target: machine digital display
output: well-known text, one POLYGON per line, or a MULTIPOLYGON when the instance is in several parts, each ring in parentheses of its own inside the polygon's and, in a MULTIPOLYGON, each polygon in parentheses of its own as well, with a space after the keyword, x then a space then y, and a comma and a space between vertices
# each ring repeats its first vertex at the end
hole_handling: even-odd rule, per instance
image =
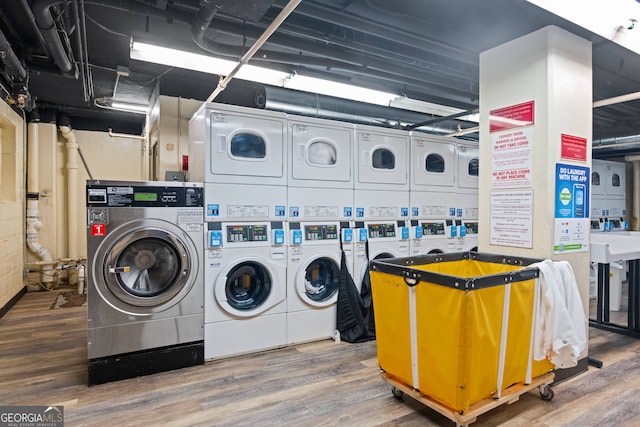
POLYGON ((595 219, 597 220, 591 220, 591 228, 592 230, 596 230, 600 229, 600 224, 599 220, 595 219))
POLYGON ((466 227, 466 233, 469 234, 478 234, 478 223, 476 222, 464 222, 464 226, 466 227))
POLYGON ((338 231, 337 225, 305 225, 305 238, 307 241, 322 240, 338 240, 338 231))
POLYGON ((135 194, 134 192, 134 201, 149 202, 155 202, 159 199, 157 193, 140 193, 136 192, 135 194))
POLYGON ((395 237, 395 224, 368 224, 369 238, 388 237, 395 237))
POLYGON ((426 222, 422 224, 423 228, 423 235, 445 235, 445 227, 443 222, 426 222))
POLYGON ((267 231, 268 229, 266 225, 237 225, 235 226, 227 226, 227 241, 231 243, 238 242, 261 241, 268 241, 267 231))
POLYGON ((621 228, 621 220, 619 219, 611 219, 610 221, 612 225, 612 228, 616 229, 621 228))

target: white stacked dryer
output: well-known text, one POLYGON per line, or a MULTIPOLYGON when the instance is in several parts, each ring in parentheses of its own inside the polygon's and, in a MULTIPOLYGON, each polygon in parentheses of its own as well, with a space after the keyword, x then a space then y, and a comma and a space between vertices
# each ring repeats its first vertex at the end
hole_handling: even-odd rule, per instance
POLYGON ((456 164, 457 173, 456 186, 457 199, 462 211, 462 227, 459 231, 465 233, 462 250, 467 251, 478 251, 478 214, 479 192, 479 148, 477 143, 468 142, 456 140, 456 155, 457 159, 456 164))
POLYGON ((205 216, 206 228, 204 237, 205 245, 204 297, 205 325, 205 356, 207 360, 278 347, 286 345, 286 256, 285 233, 287 185, 287 145, 286 114, 282 113, 215 103, 206 103, 196 112, 189 122, 189 180, 204 181, 205 216))
POLYGON ((411 218, 423 228, 422 237, 413 232, 411 246, 412 255, 431 253, 453 252, 464 250, 464 241, 460 234, 465 232, 462 224, 463 204, 457 191, 456 184, 457 173, 456 162, 456 150, 455 139, 416 132, 411 133, 411 179, 410 184, 411 218))
POLYGON ((189 122, 189 180, 205 182, 205 221, 260 221, 269 219, 286 220, 286 197, 287 185, 286 114, 277 112, 213 103, 206 103, 196 112, 189 122))
POLYGON ((206 237, 206 259, 204 275, 205 308, 204 325, 205 344, 204 349, 205 360, 209 360, 274 348, 286 346, 286 252, 284 222, 280 221, 250 222, 208 222, 206 237))
POLYGON ((336 327, 337 310, 336 305, 337 301, 341 264, 340 237, 341 233, 346 258, 347 268, 351 269, 353 263, 352 232, 348 222, 331 221, 303 222, 288 222, 289 235, 287 278, 287 345, 330 338, 336 327))
POLYGON ((353 220, 353 197, 354 175, 353 168, 354 124, 300 116, 287 115, 289 172, 288 173, 287 200, 289 206, 288 219, 294 221, 353 220))
POLYGON ((626 216, 626 168, 625 163, 593 159, 592 164, 591 191, 592 196, 591 201, 591 227, 592 231, 622 231, 628 228, 626 216))
POLYGON ((356 124, 355 180, 354 184, 355 230, 354 281, 360 286, 369 261, 376 258, 409 256, 409 152, 410 134, 405 131, 356 124), (366 244, 369 240, 369 256, 367 257, 366 244))

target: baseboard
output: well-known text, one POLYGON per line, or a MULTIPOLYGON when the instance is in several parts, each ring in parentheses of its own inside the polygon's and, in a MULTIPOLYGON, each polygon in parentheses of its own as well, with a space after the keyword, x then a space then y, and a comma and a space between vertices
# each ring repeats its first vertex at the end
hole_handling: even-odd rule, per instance
POLYGON ((27 293, 27 288, 25 285, 18 293, 1 308, 0 309, 0 319, 2 319, 7 312, 27 293))

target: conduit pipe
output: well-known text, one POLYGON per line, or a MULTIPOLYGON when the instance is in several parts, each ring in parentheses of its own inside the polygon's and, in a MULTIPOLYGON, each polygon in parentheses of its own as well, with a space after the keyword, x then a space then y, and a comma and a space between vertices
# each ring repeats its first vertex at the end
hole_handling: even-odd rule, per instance
POLYGON ((245 65, 262 46, 267 40, 278 28, 302 0, 290 0, 288 4, 284 7, 278 15, 260 37, 245 54, 230 73, 223 79, 219 82, 217 87, 207 99, 207 103, 211 102, 221 92, 225 89, 228 84, 243 65, 245 65))
POLYGON ((633 211, 632 226, 633 230, 639 230, 640 208, 640 155, 627 155, 624 159, 628 162, 632 162, 633 168, 633 194, 632 207, 633 211))
POLYGON ((27 192, 26 231, 26 240, 27 246, 43 263, 41 274, 41 281, 46 288, 49 283, 54 282, 54 271, 52 255, 39 241, 39 231, 43 225, 39 219, 39 209, 38 168, 39 157, 38 154, 38 127, 37 123, 28 123, 28 139, 27 144, 28 158, 27 175, 28 173, 27 192))
POLYGON ((67 225, 68 257, 74 259, 78 257, 78 193, 77 189, 78 181, 78 155, 79 147, 74 132, 68 124, 63 122, 59 127, 60 131, 66 140, 67 158, 66 168, 68 173, 67 178, 67 210, 68 220, 67 225))

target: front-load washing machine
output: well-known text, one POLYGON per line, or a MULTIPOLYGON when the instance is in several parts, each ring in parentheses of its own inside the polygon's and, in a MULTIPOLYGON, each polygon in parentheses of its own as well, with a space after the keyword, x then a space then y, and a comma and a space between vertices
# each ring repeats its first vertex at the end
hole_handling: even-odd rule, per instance
POLYGON ((409 133, 404 131, 364 125, 355 125, 356 139, 354 195, 355 217, 357 221, 369 220, 373 221, 384 220, 409 219, 409 133))
POLYGON ((412 255, 418 255, 444 253, 455 252, 463 250, 463 243, 458 236, 452 236, 452 231, 457 229, 453 228, 456 220, 449 219, 445 220, 439 219, 428 219, 418 221, 422 228, 422 236, 419 246, 412 245, 412 255))
POLYGON ((205 235, 204 308, 205 360, 214 359, 286 346, 286 256, 285 233, 282 221, 264 221, 260 222, 238 222, 234 223, 208 222, 205 235))
POLYGON ((351 220, 353 216, 353 176, 354 124, 299 116, 287 115, 289 168, 288 174, 287 201, 289 208, 288 219, 295 221, 351 220))
POLYGON ((205 221, 259 221, 271 219, 286 220, 287 153, 286 144, 286 114, 278 112, 214 103, 206 103, 196 112, 189 122, 189 180, 205 183, 205 221))
POLYGON ((342 247, 345 253, 347 267, 351 274, 353 269, 352 232, 348 222, 324 221, 320 222, 288 222, 289 236, 287 273, 287 345, 330 338, 336 327, 336 308, 342 255, 340 241, 342 234, 342 247))
POLYGON ((90 385, 204 363, 203 324, 203 193, 202 184, 186 182, 96 181, 87 181, 87 234, 88 352, 89 363, 88 378, 90 385))
POLYGON ((369 261, 377 259, 407 257, 410 255, 410 225, 407 220, 396 220, 394 221, 374 221, 356 222, 354 233, 355 246, 354 261, 354 273, 352 275, 357 286, 360 287, 367 271, 369 261))

